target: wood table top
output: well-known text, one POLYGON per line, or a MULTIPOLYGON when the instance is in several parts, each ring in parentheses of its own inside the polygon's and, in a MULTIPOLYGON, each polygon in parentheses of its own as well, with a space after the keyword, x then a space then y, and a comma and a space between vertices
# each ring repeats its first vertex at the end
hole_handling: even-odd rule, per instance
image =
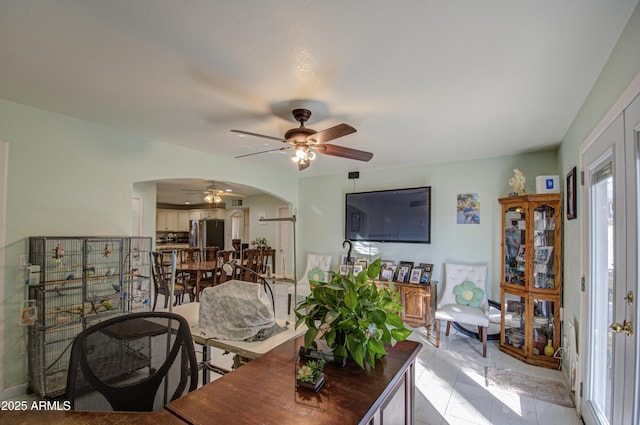
POLYGON ((170 411, 190 423, 199 424, 220 423, 251 424, 255 423, 279 425, 284 424, 357 424, 370 413, 376 410, 386 394, 403 376, 402 372, 408 368, 419 352, 421 344, 413 341, 398 342, 395 347, 388 347, 389 354, 377 362, 375 369, 368 367, 362 369, 351 361, 343 369, 329 364, 325 368, 326 383, 319 393, 296 387, 295 378, 295 365, 298 349, 303 343, 303 336, 283 344, 261 357, 165 406, 170 411))
POLYGON ((218 262, 214 260, 210 261, 202 261, 198 262, 180 263, 176 264, 176 270, 183 271, 192 271, 209 270, 213 270, 217 268, 218 262))

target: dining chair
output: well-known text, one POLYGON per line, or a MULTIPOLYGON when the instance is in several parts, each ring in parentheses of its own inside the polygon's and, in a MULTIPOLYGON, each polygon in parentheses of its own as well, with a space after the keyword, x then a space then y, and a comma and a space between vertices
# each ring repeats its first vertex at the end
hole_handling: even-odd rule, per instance
MULTIPOLYGON (((204 272, 200 279, 200 292, 203 288, 214 286, 216 283, 217 267, 213 270, 204 272)), ((204 261, 217 261, 217 253, 220 247, 214 246, 212 247, 208 247, 202 250, 202 256, 204 261)))
POLYGON ((72 410, 156 411, 162 409, 164 405, 196 389, 198 382, 198 367, 192 337, 188 323, 181 315, 167 312, 143 312, 128 314, 105 320, 84 330, 77 335, 72 345, 64 399, 70 401, 72 410))
MULTIPOLYGON (((171 295, 170 284, 171 272, 163 262, 163 254, 160 252, 151 252, 152 270, 152 278, 154 285, 154 300, 152 310, 155 311, 157 303, 158 295, 162 294, 165 298, 164 308, 166 309, 171 295)), ((175 298, 174 306, 182 302, 184 294, 188 293, 192 302, 194 298, 194 294, 191 288, 183 283, 175 282, 173 294, 175 298)))
POLYGON ((436 347, 440 346, 440 325, 442 320, 447 321, 446 336, 449 336, 451 322, 455 322, 478 327, 478 337, 483 343, 482 354, 486 358, 487 335, 490 319, 488 312, 489 306, 486 295, 486 285, 487 265, 454 264, 448 263, 445 266, 445 275, 443 292, 439 299, 435 314, 435 321, 436 347))
POLYGON ((261 260, 261 251, 258 249, 249 249, 244 251, 244 258, 243 262, 244 270, 239 268, 235 271, 238 273, 237 279, 244 281, 257 282, 257 275, 247 270, 251 270, 259 274, 262 266, 260 262, 261 260))
POLYGON ((276 264, 275 259, 275 249, 269 247, 260 249, 260 268, 259 273, 267 273, 267 265, 271 264, 271 272, 275 274, 276 273, 275 268, 276 264))
POLYGON ((233 278, 233 276, 229 276, 223 268, 223 265, 229 262, 233 257, 235 251, 229 250, 221 250, 217 252, 217 276, 215 284, 220 284, 225 282, 228 280, 233 278))

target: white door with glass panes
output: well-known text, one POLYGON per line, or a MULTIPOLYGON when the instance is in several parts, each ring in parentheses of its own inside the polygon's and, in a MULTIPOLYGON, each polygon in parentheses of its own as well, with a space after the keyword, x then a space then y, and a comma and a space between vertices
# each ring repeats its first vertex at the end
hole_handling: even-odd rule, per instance
POLYGON ((585 284, 582 324, 584 342, 582 346, 582 394, 581 411, 585 424, 611 425, 640 423, 639 405, 638 330, 638 214, 638 135, 640 131, 640 97, 636 99, 582 154, 584 211, 583 230, 586 242, 583 261, 585 284))

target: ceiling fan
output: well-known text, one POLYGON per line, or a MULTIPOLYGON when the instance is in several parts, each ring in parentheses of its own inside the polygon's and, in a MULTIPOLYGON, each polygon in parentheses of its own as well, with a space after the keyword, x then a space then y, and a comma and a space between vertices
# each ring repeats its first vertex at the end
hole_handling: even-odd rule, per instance
POLYGON ((237 192, 233 192, 230 188, 224 189, 220 188, 216 186, 215 182, 212 181, 210 185, 203 190, 193 189, 181 189, 187 192, 193 193, 200 194, 204 195, 204 201, 209 204, 216 203, 221 203, 224 197, 238 197, 242 198, 247 195, 237 192))
POLYGON ((239 130, 231 130, 232 132, 280 141, 288 144, 288 146, 237 156, 237 158, 260 154, 273 151, 279 151, 294 150, 291 156, 292 160, 298 165, 298 169, 301 171, 309 167, 311 161, 316 158, 316 153, 364 161, 368 161, 373 157, 373 153, 368 152, 326 143, 333 140, 347 135, 356 132, 356 129, 349 125, 343 123, 318 132, 312 129, 304 127, 304 123, 311 117, 311 112, 306 109, 294 109, 292 112, 293 117, 300 123, 300 127, 291 129, 286 132, 283 138, 270 136, 239 130))

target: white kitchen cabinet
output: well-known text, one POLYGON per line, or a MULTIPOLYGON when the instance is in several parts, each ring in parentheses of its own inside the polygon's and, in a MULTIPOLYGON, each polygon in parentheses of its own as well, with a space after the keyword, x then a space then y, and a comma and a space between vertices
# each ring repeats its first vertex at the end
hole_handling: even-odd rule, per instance
POLYGON ((187 210, 184 211, 178 211, 177 214, 177 230, 181 232, 189 232, 190 212, 187 210))
POLYGON ((179 211, 175 210, 162 210, 158 209, 156 216, 156 231, 178 231, 178 215, 179 211))

